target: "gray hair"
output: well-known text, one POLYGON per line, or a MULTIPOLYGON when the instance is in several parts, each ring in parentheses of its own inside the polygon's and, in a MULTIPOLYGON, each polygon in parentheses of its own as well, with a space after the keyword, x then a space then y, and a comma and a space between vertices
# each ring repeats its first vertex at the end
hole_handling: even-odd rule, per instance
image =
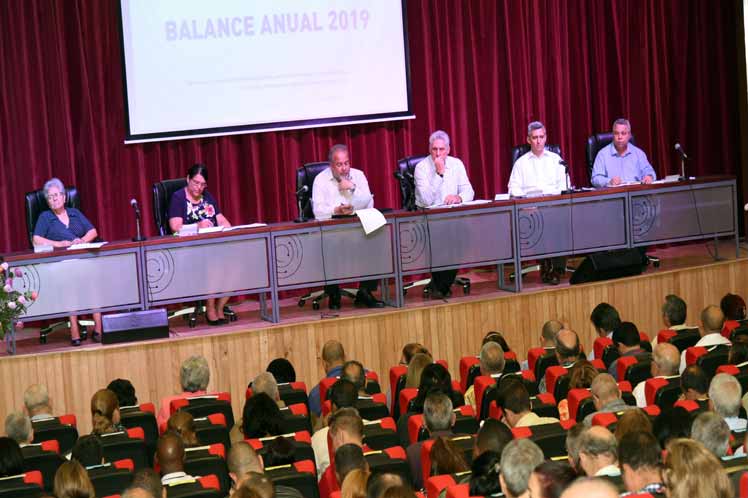
POLYGON ((267 394, 272 399, 276 401, 280 398, 277 382, 272 374, 267 372, 262 372, 253 379, 252 384, 253 395, 261 392, 267 394))
POLYGON ((182 363, 180 371, 180 381, 183 391, 188 392, 193 392, 205 390, 209 384, 210 376, 210 372, 207 360, 203 356, 195 355, 190 357, 182 363))
POLYGON ((529 122, 527 129, 527 133, 528 137, 531 135, 532 131, 539 129, 545 129, 545 127, 542 122, 538 121, 534 121, 530 123, 529 122))
POLYGON ((723 418, 716 413, 707 411, 697 416, 692 425, 691 432, 691 438, 701 443, 718 458, 726 456, 731 432, 729 427, 723 418))
POLYGON ((617 125, 625 125, 630 133, 631 129, 630 121, 624 118, 619 118, 614 121, 611 129, 615 127, 617 125))
POLYGON ((452 414, 453 404, 449 397, 444 394, 429 394, 424 401, 423 414, 425 423, 430 432, 449 430, 452 424, 452 414))
POLYGON ((739 416, 738 415, 741 404, 741 386, 738 380, 731 375, 723 373, 718 373, 712 380, 709 387, 708 394, 712 402, 715 412, 723 418, 739 416))
POLYGON ((20 444, 29 442, 32 431, 32 425, 29 416, 28 416, 21 412, 12 412, 5 418, 5 431, 7 436, 20 444))
POLYGON ((612 432, 605 430, 606 434, 596 434, 594 430, 588 430, 583 432, 578 441, 578 449, 579 453, 585 453, 593 456, 606 455, 612 456, 615 459, 617 459, 617 441, 612 432))
POLYGON ((47 198, 48 192, 51 188, 56 187, 61 193, 65 194, 65 187, 62 181, 56 177, 49 180, 44 184, 43 189, 44 196, 47 198))
POLYGON ((333 162, 333 158, 336 153, 340 151, 343 151, 349 154, 349 150, 347 146, 343 144, 334 144, 330 149, 328 155, 328 161, 331 165, 333 162))
POLYGON ((577 466, 579 462, 579 441, 582 435, 586 431, 587 427, 584 423, 577 423, 568 430, 565 445, 568 455, 577 466))
POLYGON ((445 131, 441 130, 437 130, 432 133, 429 138, 429 148, 432 146, 434 141, 439 139, 444 141, 446 146, 450 146, 450 137, 445 131))
POLYGON ((40 408, 48 407, 50 403, 49 395, 46 386, 39 384, 34 384, 29 386, 24 393, 24 404, 27 410, 30 414, 34 414, 34 411, 40 408))
POLYGON ((545 460, 542 450, 532 440, 523 438, 510 441, 504 449, 501 455, 500 472, 503 477, 507 490, 512 496, 518 496, 524 493, 528 488, 528 482, 531 474, 535 468, 545 460))
POLYGON ((481 348, 479 360, 482 369, 488 373, 502 373, 505 366, 505 362, 504 351, 498 343, 491 341, 489 341, 481 348))
POLYGON ((671 357, 666 353, 668 349, 666 345, 673 346, 668 343, 660 343, 654 349, 652 355, 652 361, 656 364, 659 371, 659 375, 671 376, 672 375, 678 375, 679 371, 679 357, 675 356, 671 357))

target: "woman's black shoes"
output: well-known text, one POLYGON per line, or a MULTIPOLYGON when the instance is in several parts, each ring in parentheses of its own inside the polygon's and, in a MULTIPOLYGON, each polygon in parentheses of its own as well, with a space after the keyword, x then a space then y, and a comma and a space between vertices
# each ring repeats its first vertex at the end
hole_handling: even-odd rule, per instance
POLYGON ((72 339, 71 341, 71 345, 75 347, 81 346, 81 339, 79 338, 77 339, 72 339))

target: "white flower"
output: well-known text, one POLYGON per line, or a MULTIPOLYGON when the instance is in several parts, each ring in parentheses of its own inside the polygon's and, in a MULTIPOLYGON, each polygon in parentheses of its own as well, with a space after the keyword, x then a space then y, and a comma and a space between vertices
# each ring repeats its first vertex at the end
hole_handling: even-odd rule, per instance
POLYGON ((14 301, 10 301, 7 303, 7 307, 10 309, 16 309, 17 306, 15 302, 14 301))
POLYGON ((12 288, 9 284, 6 284, 3 289, 6 293, 10 293, 13 289, 12 288))
POLYGON ((7 262, 2 262, 4 263, 0 264, 0 270, 1 268, 3 272, 4 271, 8 270, 9 266, 7 262))

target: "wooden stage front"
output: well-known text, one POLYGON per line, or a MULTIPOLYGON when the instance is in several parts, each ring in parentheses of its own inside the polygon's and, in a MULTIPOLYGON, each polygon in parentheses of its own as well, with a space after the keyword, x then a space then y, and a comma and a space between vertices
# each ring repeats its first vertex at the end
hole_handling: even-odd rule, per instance
POLYGON ((720 243, 719 254, 727 259, 715 263, 708 252, 714 250, 712 241, 656 249, 663 262, 659 269, 648 268, 641 276, 575 286, 542 287, 536 275, 525 276, 525 290, 520 295, 495 290, 495 271, 467 273, 473 282, 471 295, 464 297, 459 289, 449 302, 424 301, 419 290, 410 291, 403 309, 356 310, 345 299, 339 316, 328 318, 308 305, 299 309, 294 298, 284 299, 281 310, 282 322, 275 326, 259 320, 255 301, 236 305, 241 320, 228 326, 191 329, 175 320, 170 339, 105 346, 88 342, 83 348, 70 348, 68 331, 53 333, 47 345, 38 345, 37 329, 28 328, 20 332, 17 357, 0 357, 0 381, 4 387, 0 404, 0 418, 23 407, 23 390, 34 382, 48 385, 55 413, 76 413, 81 434, 90 432, 89 402, 93 393, 117 377, 132 380, 140 402, 155 401, 179 391, 179 365, 191 354, 205 355, 211 366, 210 390, 230 391, 235 415, 240 416, 247 383, 275 357, 286 357, 295 365, 297 376, 310 389, 324 373, 318 356, 323 342, 336 338, 343 343, 349 358, 360 360, 366 367, 377 371, 385 389, 389 367, 398 364, 403 343, 415 341, 425 344, 437 359, 446 359, 455 379, 460 356, 477 353, 483 336, 488 330, 500 330, 521 359, 538 341, 539 330, 546 320, 554 318, 569 323, 580 335, 586 350, 590 348, 595 334, 588 317, 594 305, 603 301, 613 304, 624 318, 650 334, 662 328, 660 309, 664 296, 673 292, 688 302, 688 323, 697 325, 700 311, 708 304, 716 304, 728 291, 748 297, 748 260, 742 247, 741 258, 735 259, 734 240, 720 243))

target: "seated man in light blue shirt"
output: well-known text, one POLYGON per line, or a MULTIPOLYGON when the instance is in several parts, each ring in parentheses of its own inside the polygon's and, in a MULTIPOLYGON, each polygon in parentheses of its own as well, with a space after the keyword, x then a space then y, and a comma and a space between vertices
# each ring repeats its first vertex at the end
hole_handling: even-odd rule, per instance
POLYGON ((619 117, 613 124, 613 141, 599 151, 595 159, 592 171, 591 182, 594 187, 599 188, 634 182, 650 183, 656 179, 656 174, 643 151, 634 145, 629 143, 631 136, 631 128, 628 120, 619 117))

